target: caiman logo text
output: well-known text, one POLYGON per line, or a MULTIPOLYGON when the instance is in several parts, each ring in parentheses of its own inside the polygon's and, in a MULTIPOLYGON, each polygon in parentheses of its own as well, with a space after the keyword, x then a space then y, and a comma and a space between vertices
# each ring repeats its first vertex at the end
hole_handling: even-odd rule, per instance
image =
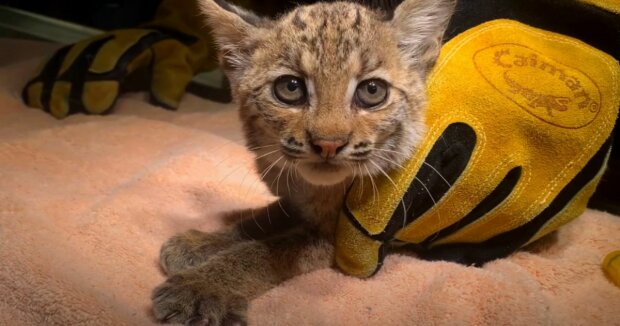
POLYGON ((592 122, 600 110, 600 92, 598 86, 584 73, 577 69, 562 64, 550 58, 539 52, 522 45, 507 43, 489 47, 476 52, 473 59, 477 69, 488 82, 504 96, 535 117, 545 122, 559 127, 570 128, 580 128, 592 122))

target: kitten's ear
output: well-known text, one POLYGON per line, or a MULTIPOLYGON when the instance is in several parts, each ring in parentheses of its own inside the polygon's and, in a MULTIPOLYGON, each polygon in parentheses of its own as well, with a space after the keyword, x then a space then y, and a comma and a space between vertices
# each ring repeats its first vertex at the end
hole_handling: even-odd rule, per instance
POLYGON ((206 18, 206 23, 211 29, 219 50, 222 67, 229 75, 231 82, 235 82, 234 75, 245 68, 249 62, 250 49, 251 45, 251 36, 256 35, 258 30, 269 22, 269 20, 258 16, 251 12, 231 4, 223 0, 196 0, 199 1, 201 11, 206 18))
POLYGON ((392 21, 393 26, 397 32, 397 36, 400 48, 403 55, 412 68, 419 70, 422 75, 426 76, 435 63, 441 47, 443 36, 454 10, 456 0, 404 0, 396 9, 392 21))

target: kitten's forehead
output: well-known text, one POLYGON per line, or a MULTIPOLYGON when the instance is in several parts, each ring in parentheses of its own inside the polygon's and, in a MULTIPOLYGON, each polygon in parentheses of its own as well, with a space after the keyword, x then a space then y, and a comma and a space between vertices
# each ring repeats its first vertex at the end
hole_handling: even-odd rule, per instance
POLYGON ((305 6, 300 6, 293 11, 283 20, 284 24, 291 24, 300 32, 311 30, 320 33, 324 33, 330 31, 336 31, 343 32, 351 29, 357 31, 362 27, 362 23, 367 22, 369 11, 363 7, 352 3, 320 3, 315 5, 305 6))
MULTIPOLYGON (((272 33, 273 37, 272 43, 279 44, 280 54, 283 63, 293 64, 305 74, 312 75, 338 70, 368 70, 380 63, 381 59, 377 52, 379 36, 386 26, 378 14, 360 5, 343 2, 335 3, 319 3, 314 5, 299 7, 281 19, 276 25, 272 33)), ((349 71, 354 74, 360 71, 349 71)))

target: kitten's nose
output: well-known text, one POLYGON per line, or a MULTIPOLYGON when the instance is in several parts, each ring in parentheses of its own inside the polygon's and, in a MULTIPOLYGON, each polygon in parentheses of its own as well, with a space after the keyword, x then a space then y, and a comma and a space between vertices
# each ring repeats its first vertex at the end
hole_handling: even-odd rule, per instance
POLYGON ((316 139, 312 140, 312 149, 323 158, 330 159, 334 157, 348 144, 348 140, 340 139, 334 139, 330 140, 322 139, 316 139))

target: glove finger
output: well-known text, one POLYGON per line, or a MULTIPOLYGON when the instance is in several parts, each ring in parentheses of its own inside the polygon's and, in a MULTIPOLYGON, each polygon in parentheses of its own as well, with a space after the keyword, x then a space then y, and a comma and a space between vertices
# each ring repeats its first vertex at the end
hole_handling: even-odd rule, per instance
POLYGON ((64 59, 58 74, 58 79, 53 85, 49 109, 51 114, 57 118, 63 118, 68 115, 83 111, 83 106, 81 102, 76 100, 76 94, 81 94, 81 90, 87 71, 87 66, 83 62, 90 61, 93 54, 93 49, 98 48, 113 37, 109 35, 94 40, 90 39, 76 43, 70 49, 64 59))
POLYGON ((70 80, 73 84, 70 94, 69 107, 69 114, 84 112, 92 114, 101 114, 109 111, 119 97, 120 87, 128 72, 127 66, 135 62, 135 66, 146 65, 150 62, 150 51, 146 51, 153 42, 164 37, 159 33, 145 30, 131 30, 114 34, 88 44, 77 56, 73 57, 73 63, 70 67, 60 78, 64 80, 70 80))
POLYGON ((24 88, 22 94, 22 100, 29 106, 39 108, 49 112, 49 103, 54 82, 61 68, 62 63, 70 49, 70 46, 66 46, 56 51, 52 56, 45 64, 38 75, 28 82, 24 88))
POLYGON ((22 99, 25 104, 30 107, 42 109, 44 108, 42 101, 42 97, 44 84, 40 81, 35 82, 29 82, 24 88, 22 94, 22 99))
POLYGON ((70 99, 72 88, 71 82, 81 83, 86 73, 86 69, 78 67, 74 64, 83 59, 87 53, 84 53, 86 49, 96 47, 100 44, 104 43, 112 37, 108 36, 91 40, 83 41, 60 49, 50 58, 41 71, 24 89, 22 96, 28 105, 41 108, 50 113, 57 118, 63 118, 72 112, 70 99))
POLYGON ((142 68, 148 67, 148 69, 152 69, 153 51, 149 50, 144 51, 134 59, 128 63, 125 69, 126 71, 126 75, 129 75, 138 70, 142 68))
MULTIPOLYGON (((149 74, 152 67, 153 52, 151 48, 154 44, 169 37, 157 31, 149 30, 138 30, 129 32, 118 33, 115 40, 104 45, 98 53, 89 69, 82 98, 82 102, 89 113, 105 113, 114 105, 121 90, 128 90, 126 83, 131 83, 137 81, 126 78, 133 73, 144 70, 149 74)), ((142 86, 130 85, 131 89, 144 90, 144 84, 149 82, 137 79, 142 86)))
POLYGON ((603 269, 605 273, 609 280, 617 286, 620 287, 620 249, 609 253, 605 258, 603 264, 603 269))
POLYGON ((103 54, 110 53, 116 53, 120 55, 101 55, 96 57, 89 71, 94 76, 100 78, 121 80, 134 71, 147 66, 151 64, 150 50, 153 45, 170 37, 156 30, 138 30, 127 35, 124 32, 117 35, 119 39, 112 42, 101 49, 103 54))
MULTIPOLYGON (((58 79, 69 81, 73 84, 69 96, 69 114, 80 112, 95 114, 101 114, 107 112, 115 103, 119 95, 121 86, 127 74, 141 67, 148 66, 151 62, 151 53, 149 49, 153 44, 167 38, 161 33, 156 31, 142 30, 129 30, 107 36, 90 43, 82 48, 80 53, 70 57, 72 64, 58 79)), ((57 110, 62 112, 62 107, 57 110)))
POLYGON ((49 112, 55 117, 59 119, 63 118, 69 115, 70 109, 69 98, 72 86, 71 82, 63 81, 57 81, 53 83, 49 104, 49 112))
MULTIPOLYGON (((82 112, 91 113, 89 109, 82 100, 84 92, 85 84, 88 80, 88 71, 93 59, 102 47, 114 37, 111 35, 97 40, 86 45, 80 53, 77 56, 70 58, 74 60, 68 67, 58 78, 59 81, 69 82, 71 83, 70 92, 68 95, 68 110, 67 114, 72 114, 82 112)), ((62 109, 58 107, 57 111, 62 111, 62 109)), ((54 103, 62 103, 60 100, 54 103)))
MULTIPOLYGON (((76 61, 77 60, 83 57, 83 54, 86 49, 90 47, 94 44, 99 44, 104 43, 112 39, 115 36, 108 34, 104 34, 98 36, 81 41, 74 44, 70 47, 68 52, 64 58, 60 69, 55 77, 60 76, 67 73, 71 69, 72 69, 76 61)), ((81 73, 86 75, 86 70, 81 73)))
POLYGON ((95 114, 102 114, 108 112, 114 105, 119 95, 119 91, 120 85, 118 81, 112 80, 103 80, 99 81, 86 81, 83 88, 82 102, 88 113, 95 114))
POLYGON ((166 41, 157 43, 153 47, 155 54, 155 62, 153 66, 150 92, 151 96, 151 102, 156 105, 169 109, 176 109, 184 94, 187 86, 195 73, 189 63, 189 56, 188 49, 175 40, 168 40, 166 41))
POLYGON ((33 76, 24 86, 22 90, 21 96, 22 100, 27 106, 40 109, 43 109, 43 106, 41 102, 41 97, 43 89, 43 83, 41 80, 41 76, 45 67, 49 65, 51 60, 56 54, 59 50, 56 50, 53 55, 41 61, 35 71, 32 75, 33 76))
POLYGON ((150 99, 151 103, 168 109, 176 109, 186 91, 187 86, 192 79, 193 75, 191 69, 185 69, 188 67, 183 67, 163 65, 158 65, 153 71, 150 93, 151 98, 150 99))
POLYGON ((89 72, 95 74, 104 74, 119 70, 124 72, 124 68, 138 56, 143 52, 150 47, 152 43, 164 37, 160 33, 149 30, 139 29, 128 30, 123 30, 114 34, 114 40, 103 45, 98 54, 94 58, 92 63, 89 68, 89 72))

